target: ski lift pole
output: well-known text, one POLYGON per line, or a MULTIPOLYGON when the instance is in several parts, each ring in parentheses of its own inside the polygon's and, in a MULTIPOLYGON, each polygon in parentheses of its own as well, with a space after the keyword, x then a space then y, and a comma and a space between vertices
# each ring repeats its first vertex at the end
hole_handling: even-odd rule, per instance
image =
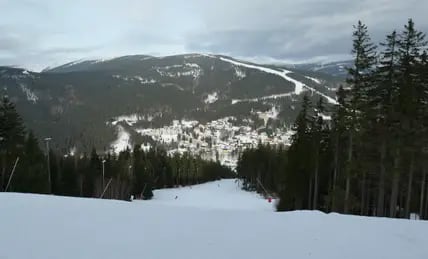
POLYGON ((265 188, 259 179, 260 178, 256 178, 257 181, 260 185, 267 195, 269 195, 269 193, 265 188))
POLYGON ((104 198, 103 197, 110 184, 112 180, 112 179, 111 177, 105 188, 104 189, 104 190, 101 195, 100 198, 104 198))
POLYGON ((9 175, 9 179, 5 189, 5 191, 6 193, 13 177, 17 164, 19 160, 19 158, 18 156, 16 160, 10 176, 9 175))
POLYGON ((146 189, 147 183, 145 183, 142 191, 140 195, 140 197, 143 197, 145 189, 146 189))

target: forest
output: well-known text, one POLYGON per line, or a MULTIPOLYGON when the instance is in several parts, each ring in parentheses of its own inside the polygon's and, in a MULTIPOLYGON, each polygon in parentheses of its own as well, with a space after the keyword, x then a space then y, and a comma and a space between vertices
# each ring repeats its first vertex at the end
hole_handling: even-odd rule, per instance
POLYGON ((293 128, 294 132, 291 147, 279 147, 261 146, 244 152, 239 159, 237 171, 240 178, 244 179, 246 188, 281 198, 276 208, 280 211, 299 210, 319 210, 327 212, 337 212, 347 214, 409 218, 413 212, 423 219, 428 219, 428 190, 427 186, 428 154, 428 45, 423 32, 417 30, 413 21, 410 19, 401 31, 393 31, 379 44, 372 43, 367 26, 360 21, 354 27, 352 47, 353 66, 349 68, 347 80, 337 91, 337 105, 329 109, 322 99, 312 104, 307 91, 293 128), (326 120, 326 114, 331 114, 331 120, 326 120))

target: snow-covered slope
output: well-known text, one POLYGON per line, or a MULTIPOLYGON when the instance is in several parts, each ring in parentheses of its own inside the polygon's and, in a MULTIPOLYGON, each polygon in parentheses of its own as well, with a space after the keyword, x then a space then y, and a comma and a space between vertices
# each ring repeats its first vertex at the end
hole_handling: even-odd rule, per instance
MULTIPOLYGON (((292 73, 292 72, 288 70, 282 69, 282 71, 278 71, 278 70, 256 65, 249 64, 226 58, 222 57, 220 57, 221 60, 232 64, 262 71, 267 73, 274 74, 285 79, 286 80, 292 82, 295 86, 294 94, 297 95, 301 94, 305 89, 317 94, 325 98, 329 103, 333 104, 337 104, 337 101, 333 98, 325 94, 324 94, 312 87, 310 87, 301 82, 290 77, 290 76, 287 75, 292 73)), ((274 95, 272 96, 262 97, 258 99, 269 99, 274 98, 281 95, 274 95)), ((284 94, 280 97, 285 96, 289 94, 284 94)))
POLYGON ((274 211, 274 203, 270 203, 259 195, 255 193, 242 191, 241 188, 240 182, 235 180, 223 180, 215 182, 175 189, 164 189, 154 191, 154 198, 148 203, 185 207, 189 207, 206 209, 239 210, 266 211, 274 211))
POLYGON ((271 204, 256 195, 239 190, 232 179, 187 188, 156 191, 154 200, 129 202, 8 193, 0 193, 0 258, 16 259, 77 258, 93 259, 142 258, 208 259, 227 258, 235 259, 286 258, 300 259, 307 258, 344 259, 380 258, 397 259, 426 259, 428 254, 428 222, 347 216, 307 211, 300 211, 285 213, 277 213, 270 211, 271 204))

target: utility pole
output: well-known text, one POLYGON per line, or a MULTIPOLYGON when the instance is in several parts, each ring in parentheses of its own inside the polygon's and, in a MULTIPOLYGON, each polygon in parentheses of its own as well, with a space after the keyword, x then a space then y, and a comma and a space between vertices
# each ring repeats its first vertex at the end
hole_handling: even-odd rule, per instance
POLYGON ((5 190, 6 193, 13 177, 17 164, 19 160, 19 157, 17 157, 17 158, 14 165, 11 173, 7 184, 5 190))
POLYGON ((50 161, 50 156, 49 141, 53 138, 48 137, 44 139, 46 143, 47 155, 47 162, 48 180, 48 193, 51 194, 52 192, 51 178, 50 161))
POLYGON ((102 161, 102 187, 104 190, 105 186, 105 164, 106 160, 104 158, 102 161))
POLYGON ((129 165, 128 170, 129 168, 128 174, 131 178, 132 174, 132 165, 129 165))

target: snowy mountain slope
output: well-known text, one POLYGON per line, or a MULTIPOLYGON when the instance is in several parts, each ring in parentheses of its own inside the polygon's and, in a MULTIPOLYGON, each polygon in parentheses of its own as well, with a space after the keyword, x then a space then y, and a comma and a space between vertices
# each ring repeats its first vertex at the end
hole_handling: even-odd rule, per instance
POLYGON ((334 76, 344 78, 346 78, 347 74, 347 68, 352 67, 353 65, 353 61, 351 60, 346 60, 342 61, 328 62, 313 63, 301 64, 293 65, 291 66, 298 69, 302 69, 308 71, 319 72, 328 74, 334 76))
POLYGON ((221 60, 231 63, 235 65, 242 66, 249 68, 255 69, 268 73, 274 74, 283 78, 288 81, 292 82, 295 86, 294 94, 298 95, 302 92, 305 85, 302 83, 286 75, 293 72, 286 70, 283 69, 282 72, 273 69, 260 66, 253 65, 236 61, 228 58, 220 57, 221 60))
POLYGON ((237 122, 235 126, 246 126, 256 129, 266 129, 271 132, 291 125, 297 115, 304 92, 310 94, 311 101, 315 104, 319 97, 327 98, 329 104, 335 104, 335 90, 340 82, 325 74, 283 68, 278 66, 262 65, 241 61, 225 56, 193 54, 157 57, 140 55, 126 56, 104 60, 82 60, 70 63, 38 73, 29 72, 21 69, 0 68, 0 95, 6 94, 15 102, 27 125, 39 136, 51 136, 58 148, 66 150, 76 146, 77 152, 89 152, 92 147, 105 151, 112 145, 121 147, 140 143, 144 140, 136 130, 144 128, 161 128, 170 124, 175 120, 196 120, 204 124, 228 117, 235 117, 237 122), (266 123, 256 115, 258 111, 263 113, 278 106, 279 116, 266 123), (137 117, 133 121, 123 120, 114 124, 109 122, 117 121, 117 117, 130 115, 137 117), (115 141, 125 136, 122 132, 126 132, 130 135, 123 141, 115 141))
POLYGON ((0 258, 16 259, 77 258, 87 259, 98 258, 108 259, 125 258, 164 258, 191 259, 244 258, 248 259, 273 258, 285 258, 302 259, 317 258, 340 259, 382 258, 397 259, 425 259, 428 252, 427 222, 380 218, 374 218, 329 214, 313 211, 299 211, 284 213, 275 213, 258 204, 268 202, 250 194, 242 194, 240 189, 231 190, 230 182, 221 181, 187 189, 156 191, 156 200, 127 202, 93 199, 84 199, 39 195, 8 193, 0 193, 0 210, 2 214, 0 224, 0 258), (248 211, 249 206, 254 206, 254 211, 248 211), (240 203, 246 204, 245 208, 240 208, 240 203), (195 188, 194 194, 189 193, 195 188))
MULTIPOLYGON (((234 60, 221 57, 219 58, 224 61, 229 62, 236 65, 259 70, 268 73, 274 74, 283 78, 288 81, 292 82, 295 86, 294 94, 297 95, 301 94, 304 90, 305 88, 308 90, 312 91, 312 93, 315 93, 327 99, 327 101, 333 104, 337 104, 337 101, 333 98, 329 96, 318 91, 312 87, 310 87, 299 81, 292 78, 287 75, 294 72, 292 72, 284 69, 283 68, 281 72, 277 70, 265 67, 255 65, 251 65, 246 63, 239 62, 234 60)), ((314 80, 313 78, 307 77, 311 80, 314 81, 318 84, 320 84, 320 81, 314 80)), ((265 97, 261 97, 261 99, 271 99, 265 97)))

